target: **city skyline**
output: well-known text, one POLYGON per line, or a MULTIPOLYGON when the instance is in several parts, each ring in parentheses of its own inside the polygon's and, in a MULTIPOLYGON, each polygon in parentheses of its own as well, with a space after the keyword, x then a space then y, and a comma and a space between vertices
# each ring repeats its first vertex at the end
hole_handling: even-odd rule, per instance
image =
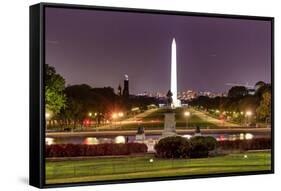
POLYGON ((189 89, 200 91, 225 92, 230 88, 226 83, 248 83, 253 85, 258 81, 264 81, 270 84, 271 74, 271 52, 270 45, 271 37, 270 22, 249 20, 214 18, 170 16, 135 13, 92 11, 66 9, 46 8, 46 63, 56 68, 57 72, 61 74, 69 85, 86 83, 94 87, 105 87, 109 86, 117 90, 119 84, 123 85, 124 75, 128 74, 130 81, 130 92, 134 94, 145 92, 167 92, 170 87, 170 62, 171 58, 170 47, 173 37, 177 38, 178 54, 178 91, 183 91, 189 89))

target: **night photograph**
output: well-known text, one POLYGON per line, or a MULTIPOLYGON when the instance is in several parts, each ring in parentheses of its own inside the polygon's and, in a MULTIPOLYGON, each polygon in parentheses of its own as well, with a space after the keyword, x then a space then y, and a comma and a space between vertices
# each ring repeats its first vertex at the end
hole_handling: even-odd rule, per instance
POLYGON ((198 16, 168 15, 163 14, 46 7, 45 12, 45 64, 44 68, 45 116, 45 176, 46 184, 74 183, 173 177, 214 174, 256 172, 271 170, 272 79, 271 73, 272 53, 271 21, 248 19, 198 16))

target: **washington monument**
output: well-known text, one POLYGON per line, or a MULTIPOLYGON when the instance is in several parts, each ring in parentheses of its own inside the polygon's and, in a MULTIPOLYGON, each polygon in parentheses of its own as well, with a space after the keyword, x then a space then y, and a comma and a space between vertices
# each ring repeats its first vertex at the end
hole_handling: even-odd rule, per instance
POLYGON ((174 37, 172 42, 171 49, 171 88, 170 88, 173 95, 172 96, 173 101, 172 102, 172 106, 175 107, 180 107, 181 105, 180 100, 177 99, 177 61, 176 46, 176 42, 174 37))

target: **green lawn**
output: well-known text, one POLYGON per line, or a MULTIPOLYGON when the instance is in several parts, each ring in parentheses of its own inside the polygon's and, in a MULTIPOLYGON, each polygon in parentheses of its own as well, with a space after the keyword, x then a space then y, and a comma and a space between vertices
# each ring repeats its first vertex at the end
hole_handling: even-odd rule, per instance
MULTIPOLYGON (((142 118, 143 123, 137 124, 138 123, 132 124, 123 124, 117 129, 130 130, 136 129, 139 127, 144 127, 147 129, 163 129, 164 127, 164 115, 167 111, 167 109, 159 109, 154 112, 149 114, 149 115, 142 118)), ((217 126, 216 124, 208 122, 208 121, 202 119, 196 115, 194 114, 189 117, 188 122, 188 128, 195 128, 196 126, 200 126, 200 128, 204 128, 208 127, 212 128, 217 126)), ((181 108, 176 108, 175 111, 176 126, 179 127, 185 128, 186 126, 186 119, 183 114, 185 109, 181 108)))
POLYGON ((132 157, 106 158, 101 158, 84 160, 72 161, 54 162, 46 161, 46 184, 63 183, 78 182, 95 181, 106 180, 129 179, 140 178, 157 177, 172 176, 189 175, 215 173, 238 172, 266 170, 270 170, 271 166, 271 157, 270 152, 256 152, 258 153, 235 154, 224 156, 200 159, 178 159, 172 160, 155 158, 151 155, 132 157), (149 162, 151 158, 154 162, 149 162), (243 157, 247 154, 247 158, 243 157))
MULTIPOLYGON (((145 127, 145 129, 163 129, 164 127, 164 115, 167 111, 167 109, 160 108, 146 116, 141 118, 142 123, 131 123, 123 124, 118 121, 113 124, 112 127, 105 126, 107 127, 98 127, 98 129, 103 131, 112 130, 135 130, 139 127, 145 127)), ((195 114, 192 114, 188 119, 188 128, 194 128, 198 126, 203 129, 208 127, 209 128, 221 128, 216 124, 208 121, 208 120, 200 118, 200 117, 195 114)), ((186 128, 186 118, 184 117, 184 113, 185 109, 183 108, 178 108, 173 111, 175 112, 176 126, 178 128, 186 128)), ((53 128, 53 130, 57 129, 58 128, 53 128)), ((95 129, 94 127, 93 130, 95 129)))
MULTIPOLYGON (((216 125, 200 118, 197 115, 193 114, 188 118, 188 126, 194 127, 198 125, 198 126, 203 127, 207 127, 205 126, 211 127, 215 127, 216 125)), ((183 108, 178 108, 174 110, 175 114, 175 118, 177 125, 178 126, 186 127, 186 122, 187 120, 184 115, 185 109, 183 108)), ((165 109, 160 109, 143 118, 143 121, 160 120, 164 121, 164 114, 168 111, 165 109)))

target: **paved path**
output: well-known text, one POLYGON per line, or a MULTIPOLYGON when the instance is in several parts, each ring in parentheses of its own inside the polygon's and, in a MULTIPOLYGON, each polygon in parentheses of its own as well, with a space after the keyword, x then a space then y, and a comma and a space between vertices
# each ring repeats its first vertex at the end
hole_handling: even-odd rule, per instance
POLYGON ((220 120, 210 116, 211 115, 209 115, 205 113, 191 108, 190 111, 194 114, 200 118, 204 121, 205 121, 215 124, 217 126, 221 126, 236 127, 240 126, 240 125, 233 123, 225 121, 223 122, 220 120))
POLYGON ((148 110, 147 110, 141 113, 129 118, 121 120, 114 121, 113 123, 97 127, 100 129, 107 129, 118 128, 123 125, 126 124, 134 124, 139 123, 142 119, 143 118, 160 109, 150 109, 148 110))
POLYGON ((129 118, 123 121, 136 121, 140 120, 145 117, 146 117, 152 113, 157 112, 155 111, 160 110, 158 108, 156 109, 152 109, 146 110, 146 111, 136 115, 133 117, 129 118))

